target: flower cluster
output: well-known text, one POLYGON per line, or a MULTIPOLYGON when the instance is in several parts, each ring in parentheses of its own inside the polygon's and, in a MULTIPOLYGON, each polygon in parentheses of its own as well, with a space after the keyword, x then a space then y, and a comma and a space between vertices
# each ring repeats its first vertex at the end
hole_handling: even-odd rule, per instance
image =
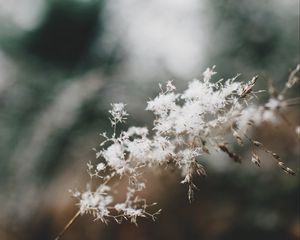
POLYGON ((183 93, 177 93, 172 81, 168 81, 166 86, 159 85, 161 90, 158 96, 147 102, 146 110, 153 112, 155 118, 152 129, 144 127, 131 127, 117 134, 117 124, 124 122, 128 116, 123 103, 112 104, 112 108, 109 112, 111 116, 110 120, 113 128, 113 133, 110 137, 105 133, 100 134, 104 139, 100 145, 101 149, 96 151, 97 162, 87 164, 90 177, 99 180, 98 186, 93 192, 90 185, 85 192, 74 191, 73 195, 79 199, 80 213, 92 213, 95 218, 105 222, 111 217, 118 222, 128 218, 136 224, 137 217, 154 217, 159 211, 150 214, 148 210, 149 204, 138 195, 146 186, 143 173, 147 168, 163 167, 172 163, 181 172, 182 178, 181 182, 188 185, 188 199, 192 200, 194 185, 193 180, 195 176, 205 176, 206 172, 200 160, 215 150, 223 152, 236 162, 241 162, 241 158, 231 150, 229 145, 224 136, 229 134, 240 145, 248 144, 252 146, 252 162, 259 167, 261 161, 256 149, 260 149, 271 155, 281 169, 294 176, 293 170, 285 166, 278 155, 265 147, 262 143, 252 139, 247 132, 248 128, 266 121, 276 122, 281 111, 289 105, 295 102, 295 100, 285 100, 285 91, 299 80, 296 74, 299 70, 299 65, 296 70, 292 72, 290 78, 283 91, 275 94, 272 87, 269 88, 271 97, 265 105, 259 106, 255 105, 252 100, 256 93, 253 89, 258 78, 256 77, 245 83, 238 80, 238 76, 227 80, 211 81, 215 74, 214 68, 208 68, 203 74, 203 80, 196 79, 189 83, 188 87, 183 93), (114 197, 115 193, 114 186, 121 180, 127 182, 127 194, 123 202, 116 202, 114 197))

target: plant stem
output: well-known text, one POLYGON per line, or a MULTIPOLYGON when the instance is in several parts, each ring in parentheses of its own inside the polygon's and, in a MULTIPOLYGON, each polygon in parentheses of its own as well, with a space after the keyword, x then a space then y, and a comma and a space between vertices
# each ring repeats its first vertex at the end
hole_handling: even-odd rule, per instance
POLYGON ((70 227, 80 215, 80 211, 78 211, 72 218, 65 226, 63 229, 57 236, 54 240, 59 240, 61 237, 70 227))

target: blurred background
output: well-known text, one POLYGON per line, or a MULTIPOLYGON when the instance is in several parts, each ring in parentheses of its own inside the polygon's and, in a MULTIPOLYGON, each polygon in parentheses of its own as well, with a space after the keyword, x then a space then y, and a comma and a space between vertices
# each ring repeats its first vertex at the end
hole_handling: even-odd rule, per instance
MULTIPOLYGON (((283 86, 290 72, 299 62, 299 0, 255 0, 251 1, 215 0, 116 0, 112 1, 98 0, 9 0, 0 0, 0 219, 0 240, 25 239, 53 239, 76 212, 75 200, 71 198, 68 189, 83 189, 87 181, 86 162, 95 158, 92 148, 98 146, 101 140, 98 133, 111 130, 107 112, 111 102, 126 102, 130 116, 127 125, 151 125, 153 117, 144 111, 147 100, 159 92, 158 83, 173 79, 179 90, 187 86, 187 81, 200 77, 205 68, 215 65, 219 78, 233 77, 238 73, 242 74, 241 78, 246 81, 256 74, 260 75, 258 86, 266 89, 268 79, 272 79, 279 89, 283 86)), ((189 205, 186 187, 179 183, 180 177, 177 172, 149 174, 147 195, 150 201, 157 201, 163 210, 156 222, 146 219, 140 219, 138 228, 129 223, 105 225, 95 221, 89 216, 82 216, 66 233, 63 239, 137 239, 141 240, 156 239, 182 240, 187 239, 211 240, 218 239, 300 239, 299 202, 299 143, 286 125, 263 126, 253 132, 254 136, 276 152, 298 173, 295 177, 286 176, 268 157, 263 159, 263 168, 259 169, 250 163, 249 153, 243 153, 244 163, 240 165, 235 164, 221 154, 203 162, 208 170, 208 177, 197 182, 199 189, 193 203, 189 205)), ((290 121, 299 126, 299 110, 295 106, 287 114, 290 121)), ((299 96, 299 84, 290 92, 291 96, 299 96)), ((259 95, 262 101, 267 99, 267 93, 259 95)))

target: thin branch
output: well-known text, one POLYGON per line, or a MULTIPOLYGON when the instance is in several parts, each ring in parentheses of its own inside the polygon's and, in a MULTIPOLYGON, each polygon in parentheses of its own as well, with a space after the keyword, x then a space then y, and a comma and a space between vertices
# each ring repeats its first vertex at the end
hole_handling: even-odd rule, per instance
POLYGON ((63 229, 57 236, 54 240, 58 240, 61 239, 62 236, 70 227, 80 215, 80 211, 78 211, 72 218, 65 226, 63 229))

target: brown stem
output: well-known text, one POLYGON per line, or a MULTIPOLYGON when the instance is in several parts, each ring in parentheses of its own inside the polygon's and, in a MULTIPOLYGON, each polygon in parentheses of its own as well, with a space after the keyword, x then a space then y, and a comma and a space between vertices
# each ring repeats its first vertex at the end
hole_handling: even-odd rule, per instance
POLYGON ((69 228, 75 221, 80 215, 80 211, 78 211, 72 218, 65 226, 63 229, 57 236, 54 240, 59 240, 61 237, 69 228))

